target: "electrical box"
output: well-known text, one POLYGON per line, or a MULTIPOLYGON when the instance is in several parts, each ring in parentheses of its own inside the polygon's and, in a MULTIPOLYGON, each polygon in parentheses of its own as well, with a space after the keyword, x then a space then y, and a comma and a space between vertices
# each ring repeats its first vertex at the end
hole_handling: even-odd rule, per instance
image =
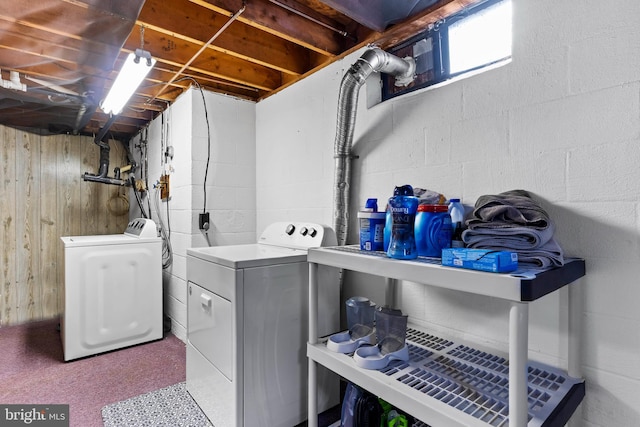
POLYGON ((170 176, 168 175, 162 175, 159 182, 160 188, 160 195, 162 200, 165 200, 169 198, 169 190, 170 176))

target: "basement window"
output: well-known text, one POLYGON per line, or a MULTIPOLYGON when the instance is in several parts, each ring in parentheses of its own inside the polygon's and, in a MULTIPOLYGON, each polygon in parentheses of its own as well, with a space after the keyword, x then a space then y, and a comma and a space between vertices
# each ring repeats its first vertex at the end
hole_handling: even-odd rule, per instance
POLYGON ((416 62, 416 79, 406 87, 396 87, 394 77, 383 73, 382 101, 436 84, 507 61, 511 58, 512 38, 512 19, 511 0, 487 0, 466 9, 431 26, 428 30, 389 50, 393 54, 402 58, 413 57, 416 62))

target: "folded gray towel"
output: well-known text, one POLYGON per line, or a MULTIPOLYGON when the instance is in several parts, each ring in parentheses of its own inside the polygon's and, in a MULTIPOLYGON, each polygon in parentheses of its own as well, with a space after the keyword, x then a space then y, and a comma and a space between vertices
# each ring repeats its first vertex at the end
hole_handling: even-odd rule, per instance
POLYGON ((544 268, 551 267, 559 267, 564 265, 564 260, 563 251, 553 238, 540 248, 529 250, 517 250, 519 262, 520 263, 534 267, 544 268))
POLYGON ((550 224, 550 219, 547 213, 536 201, 532 199, 528 192, 524 190, 512 190, 495 195, 485 195, 478 198, 471 218, 466 222, 470 229, 485 227, 494 228, 520 226, 532 227, 538 229, 546 229, 550 224))
POLYGON ((531 268, 545 268, 555 266, 562 266, 564 262, 563 250, 552 237, 543 244, 538 246, 529 245, 528 249, 524 243, 517 236, 497 237, 493 237, 489 235, 475 236, 476 231, 472 230, 466 230, 463 234, 463 239, 468 247, 476 249, 503 250, 517 252, 519 265, 531 268))
POLYGON ((553 237, 555 226, 546 211, 524 190, 512 190, 496 195, 485 195, 478 198, 471 218, 467 222, 468 229, 463 232, 462 237, 466 245, 471 248, 497 250, 505 250, 517 252, 519 263, 529 267, 535 267, 544 268, 554 266, 562 266, 564 262, 563 252, 553 237))
POLYGON ((514 226, 509 226, 503 223, 494 229, 487 224, 480 227, 465 230, 462 235, 463 241, 468 245, 473 245, 479 242, 495 242, 493 243, 485 243, 501 246, 508 244, 514 249, 534 249, 543 245, 553 237, 554 227, 551 222, 548 227, 544 229, 540 229, 532 227, 514 226))

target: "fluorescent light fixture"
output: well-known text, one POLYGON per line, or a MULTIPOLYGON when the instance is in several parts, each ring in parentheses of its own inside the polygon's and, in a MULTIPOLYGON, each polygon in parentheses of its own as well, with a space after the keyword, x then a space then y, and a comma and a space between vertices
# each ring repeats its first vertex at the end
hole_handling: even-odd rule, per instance
POLYGON ((135 53, 130 53, 104 101, 102 102, 101 107, 106 114, 111 114, 116 115, 120 113, 127 102, 154 65, 156 60, 151 57, 150 53, 141 49, 136 49, 135 53))

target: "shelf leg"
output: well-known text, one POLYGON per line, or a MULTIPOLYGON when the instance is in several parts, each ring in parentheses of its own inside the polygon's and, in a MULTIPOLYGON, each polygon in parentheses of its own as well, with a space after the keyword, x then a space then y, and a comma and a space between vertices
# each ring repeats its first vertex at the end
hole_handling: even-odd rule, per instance
MULTIPOLYGON (((308 343, 313 345, 317 343, 318 339, 317 327, 318 315, 318 283, 317 279, 318 267, 318 263, 309 263, 309 273, 308 320, 308 343)), ((309 358, 308 359, 308 427, 318 427, 317 394, 317 367, 316 362, 309 358)))
POLYGON ((509 425, 515 427, 525 427, 528 423, 528 405, 527 396, 528 387, 527 374, 528 352, 528 314, 529 308, 527 303, 512 302, 510 311, 509 328, 509 425))
POLYGON ((397 308, 397 303, 396 299, 397 291, 397 280, 392 278, 385 278, 385 302, 386 306, 393 308, 397 308))
MULTIPOLYGON (((578 280, 562 289, 568 293, 568 312, 567 333, 568 337, 567 344, 567 372, 569 376, 576 378, 582 378, 582 363, 580 347, 582 329, 583 301, 583 296, 582 283, 578 280)), ((581 415, 581 406, 579 406, 567 424, 568 427, 576 427, 580 425, 581 415)))
POLYGON ((568 354, 568 365, 567 367, 568 375, 578 379, 582 377, 580 350, 580 341, 583 309, 582 290, 582 284, 578 281, 567 286, 568 290, 568 354))

